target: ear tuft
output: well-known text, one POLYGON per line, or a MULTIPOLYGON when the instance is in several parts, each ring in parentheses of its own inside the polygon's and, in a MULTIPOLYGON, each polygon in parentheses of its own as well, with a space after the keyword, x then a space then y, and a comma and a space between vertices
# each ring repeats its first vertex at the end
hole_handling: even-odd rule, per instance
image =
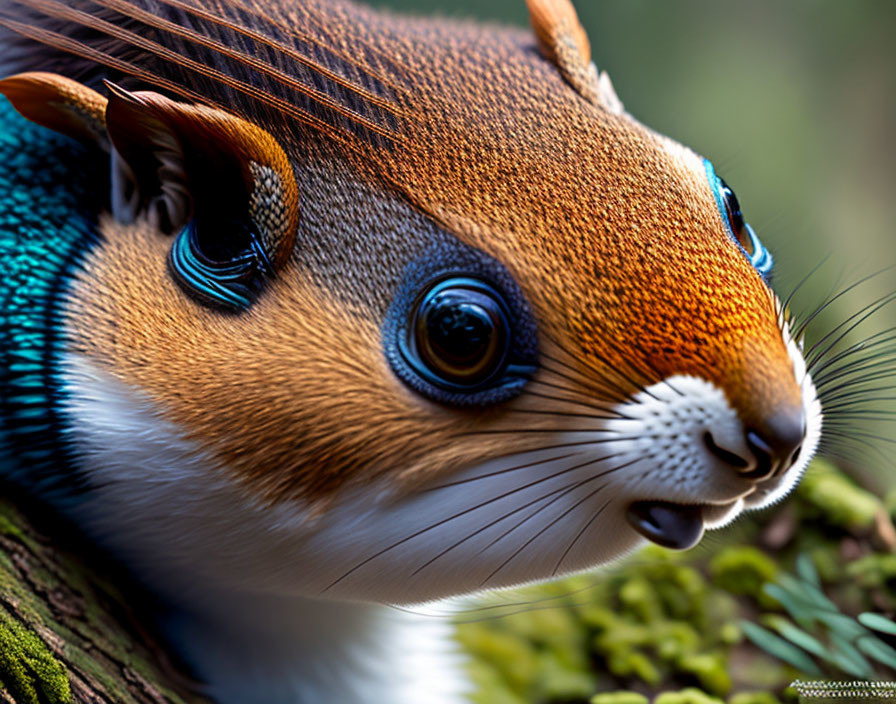
POLYGON ((139 193, 138 208, 152 216, 155 211, 167 232, 179 229, 192 217, 216 218, 234 208, 233 217, 248 217, 255 225, 265 255, 276 269, 284 263, 292 250, 298 221, 298 191, 290 162, 277 141, 265 130, 239 117, 214 108, 177 102, 153 92, 129 92, 109 83, 110 96, 106 116, 107 127, 112 143, 133 176, 139 193))
POLYGON ((586 33, 581 24, 570 0, 526 0, 531 21, 541 53, 557 67, 563 77, 583 98, 614 113, 623 113, 623 107, 614 90, 606 72, 599 72, 591 59, 591 47, 586 33))
POLYGON ((147 217, 154 226, 165 232, 171 232, 182 227, 192 214, 192 200, 189 193, 183 148, 176 136, 154 109, 154 99, 168 100, 155 93, 132 93, 108 81, 104 81, 109 93, 106 115, 107 130, 113 146, 113 214, 120 222, 129 223, 141 215, 147 217))
POLYGON ((102 95, 77 82, 57 74, 41 72, 29 72, 14 75, 0 81, 0 91, 25 118, 40 125, 87 143, 94 143, 104 149, 109 149, 104 117, 107 101, 102 95))

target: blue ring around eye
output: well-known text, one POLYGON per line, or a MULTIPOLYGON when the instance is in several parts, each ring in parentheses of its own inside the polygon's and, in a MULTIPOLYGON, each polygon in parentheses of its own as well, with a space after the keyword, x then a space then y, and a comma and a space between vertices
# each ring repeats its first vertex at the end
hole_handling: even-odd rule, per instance
POLYGON ((750 239, 751 247, 754 253, 749 257, 752 264, 762 276, 767 277, 771 272, 773 267, 774 261, 772 256, 768 249, 763 245, 753 229, 749 224, 745 224, 745 229, 750 239))
POLYGON ((713 164, 707 159, 703 160, 708 181, 720 216, 722 220, 726 225, 730 231, 731 227, 721 191, 722 187, 720 178, 716 174, 713 164))
POLYGON ((534 317, 522 292, 505 267, 493 258, 480 251, 452 239, 439 244, 408 265, 383 321, 382 338, 385 356, 395 375, 410 389, 435 402, 458 407, 481 407, 504 402, 518 395, 536 372, 538 363, 538 344, 534 317), (412 331, 414 312, 428 293, 450 280, 467 280, 477 288, 493 291, 501 300, 503 316, 507 317, 509 341, 501 368, 479 384, 468 386, 453 384, 432 374, 425 366, 408 344, 412 331))
POLYGON ((753 229, 749 224, 745 224, 745 229, 750 240, 750 246, 752 250, 752 254, 745 249, 738 239, 729 220, 723 196, 721 179, 717 175, 713 165, 708 159, 704 159, 704 165, 708 181, 715 200, 720 217, 727 227, 732 238, 761 276, 768 277, 772 270, 774 261, 771 254, 758 237, 753 229))

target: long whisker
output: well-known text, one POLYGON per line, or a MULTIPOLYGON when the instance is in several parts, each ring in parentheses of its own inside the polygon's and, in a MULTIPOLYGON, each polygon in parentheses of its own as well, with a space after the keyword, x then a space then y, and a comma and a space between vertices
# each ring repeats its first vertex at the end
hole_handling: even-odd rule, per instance
MULTIPOLYGON (((526 463, 485 473, 459 480, 448 482, 425 488, 423 492, 431 492, 480 480, 492 477, 510 473, 555 461, 559 461, 576 455, 580 453, 573 452, 544 459, 533 462, 526 463)), ((541 452, 546 450, 559 449, 555 447, 545 447, 531 452, 541 452)))
MULTIPOLYGON (((97 17, 76 9, 68 7, 54 0, 17 0, 25 6, 42 12, 47 16, 65 20, 103 33, 146 51, 161 59, 171 62, 263 103, 308 125, 321 129, 331 136, 338 133, 324 122, 286 101, 260 88, 182 55, 158 43, 97 17)), ((369 131, 394 141, 400 141, 400 135, 359 115, 354 120, 369 131)), ((144 72, 151 83, 160 84, 160 78, 144 72)), ((12 26, 16 22, 4 22, 5 25, 16 31, 12 26)), ((58 42, 52 45, 64 46, 65 42, 58 42)), ((180 88, 177 93, 184 93, 180 88)), ((203 97, 202 102, 208 102, 203 97)))
POLYGON ((858 409, 854 410, 840 410, 835 412, 827 411, 828 423, 842 419, 856 418, 860 418, 873 421, 892 421, 896 416, 896 411, 879 410, 869 409, 858 409))
POLYGON ((602 379, 596 380, 584 377, 580 371, 545 353, 542 353, 541 368, 545 371, 568 381, 571 381, 600 397, 606 394, 607 389, 593 386, 594 381, 601 383, 606 380, 602 379), (573 374, 568 373, 554 367, 547 363, 548 361, 556 363, 571 370, 573 374))
POLYGON ((862 310, 850 316, 817 341, 805 354, 807 368, 811 370, 821 360, 840 342, 852 331, 871 316, 896 299, 896 292, 881 297, 862 310), (818 347, 842 329, 841 333, 819 353, 812 354, 818 347))
MULTIPOLYGON (((573 413, 561 411, 556 411, 536 409, 520 409, 510 408, 507 412, 511 414, 540 415, 555 416, 573 418, 582 418, 602 420, 609 420, 618 418, 618 416, 610 415, 598 415, 591 413, 573 413)), ((608 429, 602 429, 602 432, 615 432, 608 429)))
POLYGON ((866 384, 881 379, 888 379, 891 375, 879 375, 875 377, 858 382, 854 381, 847 381, 825 390, 825 394, 821 397, 822 407, 827 403, 836 402, 844 399, 861 396, 867 399, 869 392, 873 393, 891 391, 896 387, 890 385, 871 390, 862 387, 866 384))
MULTIPOLYGON (((304 31, 288 21, 278 20, 265 11, 269 8, 262 2, 244 2, 237 0, 224 0, 225 3, 236 10, 250 14, 276 31, 282 32, 298 41, 308 44, 331 54, 361 74, 391 89, 397 94, 407 94, 407 90, 398 83, 394 82, 386 75, 376 71, 364 61, 359 51, 353 53, 342 51, 336 43, 325 44, 320 37, 331 36, 331 28, 320 24, 312 14, 306 15, 309 23, 317 25, 320 31, 316 34, 304 31)), ((172 5, 182 5, 182 0, 160 0, 172 5)), ((369 50, 373 47, 364 45, 365 49, 369 50)), ((251 34, 246 35, 254 38, 251 34)))
MULTIPOLYGON (((480 583, 480 587, 484 587, 490 581, 513 560, 534 542, 535 540, 543 535, 545 531, 541 531, 536 533, 527 540, 512 553, 480 583)), ((559 494, 546 504, 542 506, 519 522, 503 535, 499 537, 499 539, 504 537, 552 505, 561 498, 591 479, 585 480, 569 485, 559 494)), ((593 492, 589 496, 589 497, 600 491, 608 485, 603 483, 593 492)), ((548 528, 556 524, 560 518, 554 520, 548 528)), ((565 511, 559 518, 565 517, 570 511, 565 511)), ((579 506, 579 502, 574 506, 579 506)))
POLYGON ((407 536, 395 542, 364 559, 326 587, 323 591, 325 592, 332 588, 356 571, 374 559, 399 546, 442 525, 495 502, 567 472, 575 468, 566 468, 546 477, 543 477, 490 498, 438 521, 407 536))
POLYGON ((182 97, 211 105, 225 111, 225 106, 208 99, 204 96, 167 79, 153 74, 132 64, 100 51, 60 34, 12 20, 0 16, 0 27, 4 27, 20 35, 52 47, 58 48, 85 59, 91 60, 165 89, 182 97))
MULTIPOLYGON (((628 420, 634 420, 634 418, 623 413, 614 407, 609 405, 605 406, 585 401, 560 397, 541 393, 527 389, 527 395, 531 396, 578 406, 612 414, 616 418, 628 420)), ((536 378, 529 381, 529 386, 536 385, 540 385, 566 391, 571 394, 586 399, 591 398, 575 390, 552 384, 536 378)))
POLYGON ((883 347, 896 340, 896 335, 881 336, 892 332, 895 328, 891 328, 870 336, 864 340, 854 344, 818 365, 813 373, 813 378, 819 383, 829 376, 872 358, 869 353, 873 352, 875 357, 892 355, 896 350, 896 346, 890 347, 883 347), (861 357, 856 361, 849 361, 840 366, 834 366, 841 362, 861 353, 867 353, 869 357, 861 357))
POLYGON ((781 305, 782 312, 785 312, 788 308, 794 297, 804 284, 816 273, 817 273, 830 258, 833 254, 829 253, 798 282, 791 291, 781 305))
MULTIPOLYGON (((586 501, 590 499, 608 485, 603 484, 568 508, 559 516, 544 530, 535 534, 522 544, 507 558, 479 585, 483 587, 490 581, 508 564, 514 559, 534 541, 552 527, 556 525, 564 518, 586 501)), ((623 469, 642 460, 639 456, 630 461, 603 471, 593 476, 579 481, 568 487, 567 491, 552 500, 547 504, 539 508, 534 515, 546 509, 562 496, 593 481, 604 477, 609 474, 623 469)))
MULTIPOLYGON (((559 559, 552 572, 552 576, 556 576, 560 569, 562 564, 574 546, 612 501, 612 498, 604 503, 581 529, 569 544, 559 559)), ((597 490, 586 498, 590 498, 596 494, 597 490)))
POLYGON ((880 378, 881 373, 885 378, 896 371, 896 361, 890 357, 882 360, 868 360, 838 368, 835 373, 830 374, 816 384, 816 389, 824 389, 833 383, 847 379, 850 384, 858 384, 871 378, 873 372, 880 378))
POLYGON ((801 322, 798 328, 793 334, 794 339, 799 339, 802 335, 808 325, 822 312, 836 301, 864 283, 893 269, 896 265, 892 265, 878 270, 860 279, 835 295, 825 300, 810 314, 801 322))
MULTIPOLYGON (((560 492, 546 507, 573 489, 576 483, 564 487, 560 487, 534 499, 506 513, 475 530, 442 551, 419 567, 413 572, 412 576, 417 574, 443 556, 457 547, 480 534, 489 528, 515 514, 560 492)), ((616 455, 611 455, 604 458, 590 460, 565 469, 544 479, 548 480, 556 476, 600 462, 611 459, 616 455)), ((535 513, 531 514, 480 551, 480 553, 486 550, 527 520, 538 513, 542 509, 538 509, 535 513)))
POLYGON ((885 402, 896 401, 896 397, 890 396, 881 397, 875 396, 868 398, 863 395, 852 400, 844 401, 830 405, 825 405, 824 409, 825 415, 831 414, 835 414, 841 409, 847 409, 857 407, 867 406, 869 402, 885 402))
POLYGON ((835 435, 852 441, 862 438, 890 444, 896 444, 896 439, 883 436, 878 434, 855 430, 851 424, 841 424, 835 422, 828 424, 826 432, 830 435, 835 435))
MULTIPOLYGON (((595 350, 589 351, 589 357, 598 361, 604 365, 605 370, 599 370, 590 365, 588 366, 589 370, 608 382, 620 393, 621 397, 629 397, 632 388, 641 391, 647 391, 643 384, 636 381, 623 372, 602 354, 595 350), (611 371, 618 377, 628 384, 630 388, 611 381, 607 375, 607 371, 611 371)), ((548 332, 543 332, 544 337, 551 341, 556 347, 571 359, 580 362, 579 358, 568 350, 562 342, 554 337, 548 332)), ((577 374, 582 374, 579 369, 556 358, 551 358, 570 369, 577 374)))
MULTIPOLYGON (((407 117, 409 115, 390 100, 368 90, 364 87, 349 80, 340 74, 330 70, 322 64, 288 46, 272 40, 263 34, 255 31, 238 22, 231 22, 204 9, 190 5, 179 0, 158 0, 165 4, 224 27, 242 35, 261 45, 267 46, 325 77, 340 86, 354 92, 368 102, 390 112, 407 117)), ((330 47, 326 47, 327 51, 348 65, 398 93, 402 92, 403 88, 390 82, 385 76, 371 73, 369 67, 361 65, 350 56, 330 47)), ((318 38, 282 24, 250 7, 241 6, 237 8, 254 15, 303 42, 317 46, 320 42, 318 38)))
MULTIPOLYGON (((253 56, 243 53, 189 29, 134 6, 125 0, 93 0, 101 5, 117 11, 142 23, 216 52, 251 68, 312 99, 322 105, 369 128, 376 123, 368 123, 362 115, 342 105, 323 92, 303 83, 295 78, 253 56)), ((404 111, 383 98, 375 95, 360 86, 356 86, 342 77, 311 61, 296 52, 268 41, 267 44, 290 54, 290 57, 342 86, 375 105, 396 115, 404 117, 404 111)), ((236 25, 217 18, 218 22, 234 30, 236 25)), ((181 6, 177 1, 168 0, 169 4, 181 6)), ((202 13, 207 16, 211 13, 202 13)))

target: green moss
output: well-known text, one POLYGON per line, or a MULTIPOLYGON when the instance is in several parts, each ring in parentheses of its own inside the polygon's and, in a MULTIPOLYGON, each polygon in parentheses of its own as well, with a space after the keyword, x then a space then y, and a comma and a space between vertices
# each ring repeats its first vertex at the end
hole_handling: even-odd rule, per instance
POLYGON ((871 554, 859 558, 846 567, 846 572, 848 576, 854 579, 862 586, 866 588, 879 587, 891 587, 896 586, 896 554, 871 554))
POLYGON ((708 695, 696 688, 687 688, 677 692, 665 692, 656 697, 653 704, 725 704, 722 700, 708 695))
POLYGON ((18 539, 23 538, 23 533, 19 526, 17 525, 7 517, 3 511, 5 507, 0 504, 0 535, 2 535, 18 539))
POLYGON ((649 685, 656 686, 662 681, 664 674, 662 670, 658 668, 654 660, 641 652, 630 650, 620 650, 610 654, 606 662, 607 668, 611 673, 619 677, 634 677, 649 685))
POLYGON ((657 624, 654 635, 655 648, 659 657, 667 662, 674 662, 685 658, 698 650, 701 644, 700 634, 688 623, 680 621, 668 621, 657 624))
POLYGON ((480 660, 473 660, 470 664, 469 670, 470 680, 474 687, 474 691, 470 698, 471 704, 527 704, 527 698, 511 690, 495 668, 480 660))
POLYGON ((537 701, 570 701, 584 699, 594 692, 597 686, 596 677, 584 664, 570 663, 562 652, 547 650, 539 654, 539 669, 537 701))
POLYGON ((625 690, 639 690, 651 698, 665 692, 654 704, 717 704, 733 690, 756 689, 730 696, 727 704, 796 704, 781 689, 794 678, 791 667, 757 649, 737 625, 744 619, 760 622, 780 612, 783 607, 762 589, 784 577, 819 582, 843 614, 896 609, 896 556, 882 551, 869 528, 882 503, 830 465, 817 461, 805 492, 791 500, 792 534, 780 548, 770 548, 760 540, 769 517, 753 518, 748 531, 731 531, 708 551, 671 552, 650 546, 611 571, 519 592, 519 604, 540 604, 529 611, 488 622, 476 634, 501 633, 497 641, 486 637, 468 649, 477 657, 486 656, 493 697, 483 697, 480 702, 510 702, 510 693, 521 701, 549 704, 587 700, 590 693, 615 686, 624 691, 596 695, 595 704, 643 703, 645 697, 625 690), (845 559, 840 544, 845 533, 861 550, 845 559), (500 660, 513 657, 525 666, 510 668, 500 660), (673 691, 693 681, 694 689, 673 691), (515 639, 525 644, 521 651, 512 644, 515 639))
POLYGON ((528 641, 520 638, 513 634, 490 628, 481 622, 462 625, 458 630, 458 638, 471 654, 494 669, 501 677, 511 691, 522 696, 528 695, 538 674, 538 661, 534 646, 528 641))
POLYGON ((779 699, 774 695, 769 692, 742 692, 732 696, 728 701, 728 704, 781 704, 779 699))
POLYGON ((638 620, 647 623, 658 620, 662 617, 663 609, 654 586, 644 577, 636 576, 626 581, 619 591, 618 596, 623 608, 638 620))
POLYGON ((709 569, 712 580, 715 585, 733 594, 754 596, 758 595, 763 584, 774 580, 778 571, 776 564, 770 557, 754 546, 731 545, 724 548, 710 560, 709 569))
POLYGON ((4 610, 0 608, 0 681, 5 688, 19 704, 71 704, 72 698, 67 671, 58 661, 38 637, 15 620, 4 610))
POLYGON ((683 671, 692 673, 698 680, 701 686, 709 692, 717 694, 727 694, 730 690, 732 685, 728 665, 728 660, 723 653, 713 652, 715 653, 703 653, 683 658, 678 667, 683 671))
POLYGON ((872 493, 858 486, 831 464, 821 459, 817 459, 812 462, 798 488, 799 495, 803 498, 822 515, 827 523, 851 531, 869 528, 873 523, 876 515, 883 507, 882 501, 872 493))
POLYGON ((633 692, 622 691, 603 693, 595 695, 589 700, 589 704, 649 704, 649 700, 646 696, 633 692))

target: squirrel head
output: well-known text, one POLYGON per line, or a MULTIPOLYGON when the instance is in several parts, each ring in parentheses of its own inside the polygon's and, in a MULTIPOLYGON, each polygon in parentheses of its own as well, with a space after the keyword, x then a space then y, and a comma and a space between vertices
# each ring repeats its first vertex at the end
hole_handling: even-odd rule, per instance
POLYGON ((55 51, 77 54, 71 70, 94 88, 54 74, 23 73, 0 82, 2 91, 26 117, 96 145, 96 159, 111 155, 112 213, 70 287, 66 324, 71 411, 95 497, 129 506, 88 520, 123 552, 155 567, 162 560, 247 587, 404 603, 544 578, 601 564, 648 540, 684 548, 749 507, 765 506, 791 490, 817 445, 821 415, 814 388, 768 281, 771 258, 742 215, 736 198, 708 161, 627 115, 606 76, 596 70, 584 32, 567 0, 528 0, 534 33, 451 21, 401 18, 341 2, 282 3, 260 11, 242 5, 97 2, 103 13, 83 13, 78 2, 44 21, 55 35, 0 13, 4 26, 52 45, 38 67, 62 70, 55 51), (97 83, 102 74, 134 89, 97 83))

